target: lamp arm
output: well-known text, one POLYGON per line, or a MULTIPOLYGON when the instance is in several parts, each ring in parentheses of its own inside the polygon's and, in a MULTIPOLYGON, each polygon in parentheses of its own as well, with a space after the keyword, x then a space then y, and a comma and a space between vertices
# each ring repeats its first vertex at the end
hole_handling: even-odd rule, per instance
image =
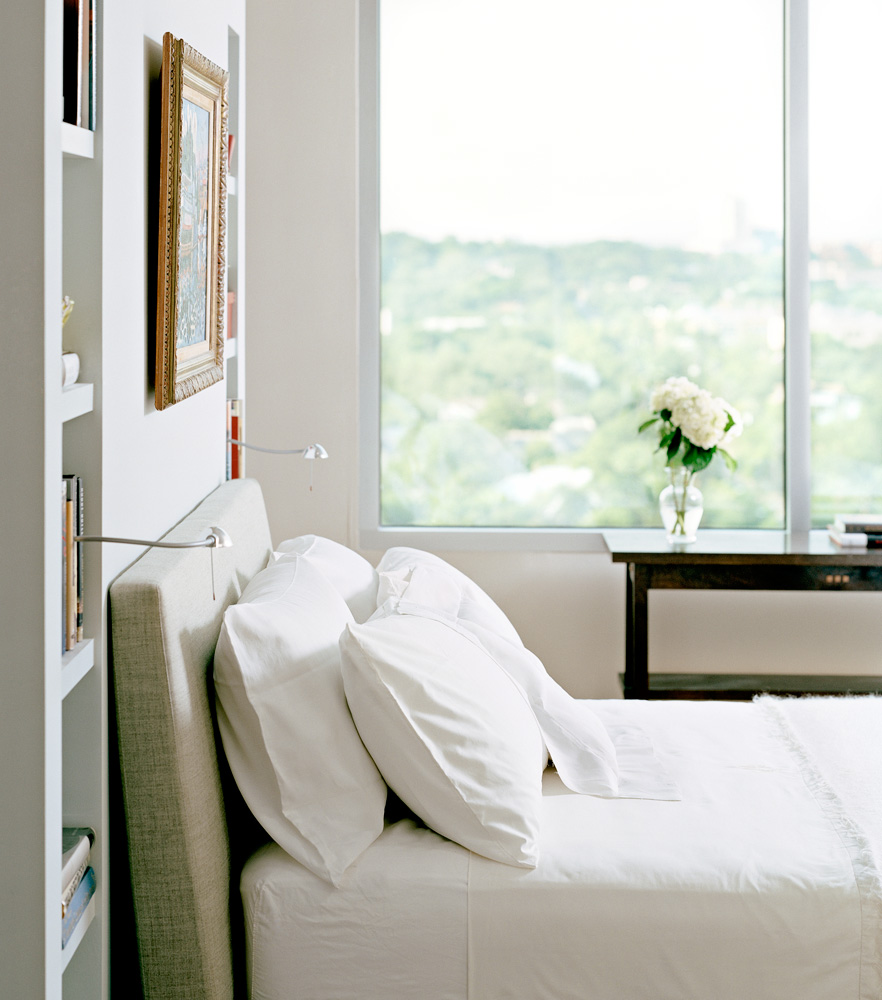
POLYGON ((239 439, 232 438, 229 434, 226 439, 228 443, 247 448, 264 453, 282 455, 294 455, 301 454, 308 458, 328 458, 326 450, 320 444, 316 443, 303 448, 293 449, 272 449, 247 443, 239 439))
POLYGON ((220 547, 229 547, 233 544, 227 532, 220 527, 212 526, 207 537, 199 540, 179 542, 169 542, 107 536, 79 535, 74 537, 74 542, 96 542, 129 544, 150 547, 173 548, 177 549, 203 547, 215 548, 220 547))

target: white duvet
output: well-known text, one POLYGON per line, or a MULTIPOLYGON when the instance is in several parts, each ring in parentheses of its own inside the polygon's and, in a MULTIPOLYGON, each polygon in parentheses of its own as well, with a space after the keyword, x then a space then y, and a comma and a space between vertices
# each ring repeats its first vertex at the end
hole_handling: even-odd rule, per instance
POLYGON ((746 703, 592 702, 592 707, 610 725, 642 726, 681 793, 680 801, 597 798, 568 792, 552 770, 545 773, 541 859, 536 870, 517 869, 484 859, 406 821, 390 826, 348 873, 343 888, 333 889, 271 845, 248 862, 242 880, 252 1000, 503 1000, 881 1000, 882 913, 879 868, 882 814, 882 699, 822 700, 746 703))

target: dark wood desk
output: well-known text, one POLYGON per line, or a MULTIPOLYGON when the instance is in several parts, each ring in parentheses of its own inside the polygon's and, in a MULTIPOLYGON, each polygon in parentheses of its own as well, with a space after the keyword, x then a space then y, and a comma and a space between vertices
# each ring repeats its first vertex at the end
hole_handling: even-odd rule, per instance
POLYGON ((653 589, 801 590, 882 591, 882 549, 842 548, 831 542, 825 531, 794 534, 772 531, 700 531, 697 542, 676 548, 668 545, 662 530, 612 530, 603 536, 614 562, 627 563, 626 630, 626 665, 622 679, 625 698, 677 698, 746 700, 758 693, 803 694, 882 693, 882 676, 726 674, 708 675, 678 674, 649 674, 648 592, 653 589))

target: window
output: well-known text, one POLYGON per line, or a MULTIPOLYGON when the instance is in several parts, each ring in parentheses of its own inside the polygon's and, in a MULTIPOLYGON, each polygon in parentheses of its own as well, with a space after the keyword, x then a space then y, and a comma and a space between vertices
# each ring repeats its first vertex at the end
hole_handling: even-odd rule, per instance
POLYGON ((812 379, 812 514, 815 524, 827 524, 836 512, 879 509, 882 496, 882 175, 882 140, 873 120, 881 86, 875 66, 882 29, 882 6, 869 0, 812 0, 810 34, 809 198, 812 379))
POLYGON ((376 22, 380 64, 362 70, 379 77, 378 149, 363 140, 368 176, 379 161, 379 213, 362 218, 380 300, 367 294, 364 315, 378 363, 363 404, 380 417, 365 425, 378 464, 366 465, 372 527, 558 529, 658 525, 655 499, 663 484, 663 461, 650 438, 637 438, 653 386, 670 375, 687 375, 740 408, 746 425, 735 475, 716 462, 703 475, 706 525, 725 529, 823 525, 838 510, 877 506, 882 498, 882 443, 872 360, 882 349, 882 225, 879 212, 880 145, 866 122, 873 91, 871 0, 812 0, 811 84, 823 96, 812 104, 812 147, 807 146, 806 0, 793 0, 788 10, 768 0, 745 0, 736 7, 699 0, 592 2, 588 0, 512 0, 383 0, 376 22), (809 253, 806 223, 808 201, 816 222, 809 253), (853 57, 856 33, 867 48, 865 59, 853 57))

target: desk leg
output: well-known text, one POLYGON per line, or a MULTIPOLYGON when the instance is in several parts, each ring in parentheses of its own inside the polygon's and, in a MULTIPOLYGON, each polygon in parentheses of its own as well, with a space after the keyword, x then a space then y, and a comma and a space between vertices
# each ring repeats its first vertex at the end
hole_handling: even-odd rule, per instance
POLYGON ((626 657, 624 687, 625 698, 639 698, 646 697, 648 693, 648 571, 646 567, 628 563, 626 578, 626 657))

